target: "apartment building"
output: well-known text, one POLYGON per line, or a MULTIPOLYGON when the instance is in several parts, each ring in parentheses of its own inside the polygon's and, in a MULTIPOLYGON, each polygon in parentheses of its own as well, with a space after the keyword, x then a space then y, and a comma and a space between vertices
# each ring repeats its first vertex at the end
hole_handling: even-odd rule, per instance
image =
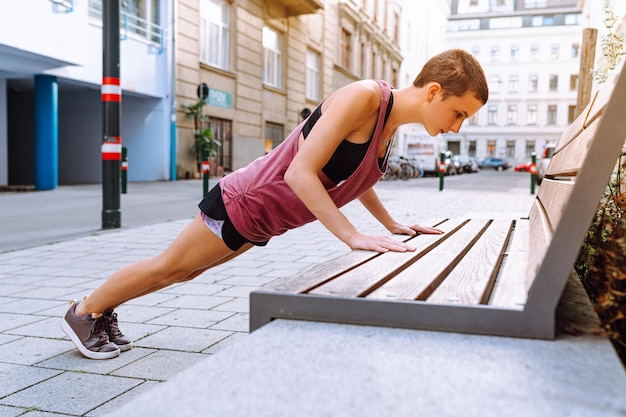
POLYGON ((383 78, 397 85, 399 70, 402 61, 399 38, 400 4, 394 0, 178 0, 176 48, 176 86, 178 107, 177 122, 177 176, 182 179, 196 175, 195 161, 188 151, 193 143, 193 126, 180 109, 181 104, 192 104, 198 101, 197 88, 202 82, 208 86, 209 92, 203 111, 208 116, 213 135, 222 144, 211 168, 213 174, 226 173, 244 166, 272 149, 315 108, 326 95, 349 82, 365 78, 383 78))
POLYGON ((563 130, 575 117, 583 29, 589 25, 589 17, 583 13, 585 0, 452 0, 448 24, 447 45, 465 49, 473 53, 483 65, 489 83, 490 97, 486 105, 473 117, 465 123, 460 133, 446 135, 447 148, 457 154, 467 155, 480 159, 487 157, 506 158, 512 165, 530 160, 533 153, 540 156, 545 145, 549 142, 557 140, 563 130))
MULTIPOLYGON (((53 189, 59 184, 96 183, 102 181, 103 107, 103 0, 22 0, 5 2, 0 17, 0 186, 31 187, 35 184, 37 189, 53 189)), ((170 28, 174 1, 146 0, 120 0, 120 85, 117 93, 121 93, 121 142, 128 150, 129 166, 128 181, 166 180, 171 178, 172 144, 176 142, 171 135, 173 49, 170 28)))

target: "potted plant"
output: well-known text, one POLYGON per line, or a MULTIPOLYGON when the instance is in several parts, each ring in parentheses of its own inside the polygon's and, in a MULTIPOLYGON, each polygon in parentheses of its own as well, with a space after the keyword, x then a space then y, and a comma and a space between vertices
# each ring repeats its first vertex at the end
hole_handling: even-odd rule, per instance
POLYGON ((203 107, 206 103, 205 100, 200 100, 193 104, 182 104, 181 106, 186 118, 194 120, 194 141, 189 150, 190 154, 194 156, 196 161, 198 174, 202 171, 202 165, 205 149, 211 159, 216 155, 221 143, 212 136, 212 131, 209 124, 209 117, 203 113, 203 107))

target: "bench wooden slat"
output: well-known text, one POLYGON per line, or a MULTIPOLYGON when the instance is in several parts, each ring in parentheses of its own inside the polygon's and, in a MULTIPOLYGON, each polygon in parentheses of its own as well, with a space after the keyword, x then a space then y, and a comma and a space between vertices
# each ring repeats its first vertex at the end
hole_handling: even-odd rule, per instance
POLYGON ((426 301, 438 303, 477 304, 486 304, 489 298, 502 261, 513 225, 513 220, 494 220, 478 240, 446 278, 442 284, 438 287, 426 301))
POLYGON ((580 132, 574 141, 565 141, 566 137, 562 137, 556 149, 546 170, 545 177, 556 176, 576 176, 580 170, 585 159, 587 151, 599 125, 597 120, 580 132), (567 142, 561 145, 561 141, 567 142))
POLYGON ((543 207, 537 199, 531 209, 529 219, 530 235, 532 235, 532 239, 529 239, 528 246, 527 268, 526 272, 531 279, 535 277, 544 258, 547 247, 551 239, 553 231, 543 207))
POLYGON ((553 231, 554 225, 558 224, 575 185, 575 180, 554 180, 547 178, 545 178, 541 185, 538 194, 538 198, 549 220, 550 230, 553 231))
POLYGON ((492 294, 489 304, 494 306, 515 309, 522 309, 526 302, 528 290, 532 281, 527 271, 528 263, 529 221, 525 219, 516 221, 515 228, 510 241, 510 245, 492 294))
POLYGON ((439 225, 438 228, 444 231, 444 235, 420 235, 408 241, 417 249, 413 252, 388 252, 371 259, 367 264, 361 267, 357 267, 310 291, 311 294, 322 295, 347 296, 359 296, 369 293, 372 287, 376 286, 382 281, 393 275, 405 265, 412 262, 422 256, 441 242, 448 238, 448 233, 453 232, 462 225, 463 220, 451 220, 439 225))
POLYGON ((390 281, 368 295, 368 299, 392 299, 415 300, 425 300, 466 253, 488 224, 488 220, 471 220, 441 244, 397 275, 390 281))
MULTIPOLYGON (((306 293, 339 275, 356 267, 380 255, 379 253, 371 251, 355 250, 339 256, 327 262, 320 264, 294 275, 285 278, 276 283, 267 284, 263 289, 267 291, 274 291, 282 293, 306 293)), ((432 220, 432 219, 422 222, 433 227, 438 227, 445 219, 432 220)), ((407 241, 412 238, 407 235, 391 235, 391 238, 400 241, 407 241)))

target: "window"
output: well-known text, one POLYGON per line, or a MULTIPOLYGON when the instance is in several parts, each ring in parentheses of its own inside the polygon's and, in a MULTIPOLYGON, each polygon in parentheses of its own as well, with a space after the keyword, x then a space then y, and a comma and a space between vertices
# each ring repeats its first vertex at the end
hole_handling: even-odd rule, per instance
POLYGON ((531 92, 537 92, 538 90, 538 76, 536 75, 530 75, 529 78, 529 84, 528 91, 531 92))
POLYGON ((469 141, 468 151, 468 155, 471 157, 476 157, 476 141, 474 140, 470 140, 472 141, 469 141))
POLYGON ((367 58, 366 50, 366 46, 365 42, 361 42, 360 47, 360 74, 361 78, 365 78, 367 77, 366 72, 366 60, 367 62, 366 56, 367 58))
POLYGON ((568 106, 568 124, 572 124, 575 119, 577 114, 577 106, 575 105, 572 105, 568 106))
POLYGON ((535 141, 526 141, 525 153, 525 157, 530 159, 535 151, 535 141))
POLYGON ((513 140, 507 140, 506 145, 506 157, 509 158, 514 158, 515 156, 515 141, 513 140))
POLYGON ((474 57, 478 58, 480 55, 480 47, 476 46, 475 46, 473 47, 472 48, 472 52, 471 52, 474 57))
MULTIPOLYGON (((135 39, 158 44, 162 47, 164 29, 159 24, 160 20, 159 11, 159 0, 122 0, 120 3, 121 33, 123 37, 131 36, 135 39)), ((103 15, 103 0, 88 0, 88 16, 93 19, 102 21, 103 15)))
POLYGON ((319 101, 319 66, 320 58, 319 54, 308 49, 306 57, 306 98, 315 101, 319 101))
POLYGON ((551 46, 551 58, 554 59, 558 59, 559 57, 560 52, 560 48, 559 44, 553 43, 551 46))
POLYGON ((516 125, 518 121, 518 109, 517 105, 509 105, 507 111, 507 124, 510 125, 516 125))
POLYGON ((201 60, 213 66, 223 69, 229 69, 229 22, 230 18, 229 3, 224 0, 203 0, 200 5, 200 30, 201 60))
POLYGON ((548 107, 547 120, 547 124, 550 125, 555 125, 557 122, 557 106, 555 105, 549 105, 548 107))
POLYGON ((552 74, 554 75, 550 75, 549 82, 549 90, 552 91, 557 91, 558 87, 558 75, 552 74))
POLYGON ((209 117, 209 125, 212 130, 212 133, 215 139, 221 143, 217 150, 216 161, 217 166, 223 167, 224 171, 228 172, 233 170, 232 163, 232 121, 228 120, 211 117, 209 117))
POLYGON ((266 122, 265 129, 265 154, 269 153, 272 149, 276 148, 284 139, 284 125, 270 122, 266 122))
POLYGON ((497 76, 490 76, 489 81, 489 92, 492 93, 498 93, 500 89, 500 86, 501 82, 500 77, 496 75, 497 76))
POLYGON ((371 55, 371 78, 379 78, 377 75, 377 69, 376 65, 377 63, 377 57, 376 52, 373 51, 371 55))
POLYGON ((577 74, 573 74, 571 75, 570 76, 570 91, 576 91, 578 88, 578 76, 577 74))
POLYGON ((499 54, 499 47, 497 46, 492 46, 491 48, 490 55, 491 59, 497 59, 499 54))
POLYGON ((530 56, 534 58, 538 57, 539 55, 539 45, 537 44, 532 44, 530 48, 530 56))
POLYGON ((576 43, 572 44, 571 53, 571 57, 573 58, 577 58, 579 55, 580 49, 580 45, 579 43, 576 43))
POLYGON ((508 88, 509 92, 512 92, 517 93, 519 90, 519 83, 518 76, 516 75, 511 75, 509 78, 509 84, 508 88))
POLYGON ((351 69, 351 53, 352 49, 351 46, 352 38, 352 34, 347 30, 342 28, 341 35, 341 64, 343 68, 347 69, 351 69))
POLYGON ((510 56, 512 60, 517 60, 519 57, 519 47, 517 46, 512 46, 510 50, 510 56))
POLYGON ((539 8, 546 7, 547 0, 526 0, 525 3, 526 8, 539 8))
POLYGON ((528 105, 527 116, 527 124, 530 125, 536 125, 537 123, 537 105, 528 105))
POLYGON ((488 124, 491 125, 496 125, 497 123, 498 116, 497 107, 496 105, 490 105, 488 109, 488 124))
POLYGON ((477 125, 479 117, 478 116, 479 112, 477 112, 470 116, 469 120, 469 124, 472 125, 477 125))
POLYGON ((494 140, 488 140, 487 143, 487 147, 486 151, 487 157, 495 157, 496 151, 496 141, 494 140))
POLYGON ((282 85, 282 42, 281 35, 276 31, 264 25, 262 39, 264 51, 264 68, 263 81, 268 85, 280 88, 282 85))
POLYGON ((470 0, 470 6, 477 6, 478 4, 478 0, 470 0))
POLYGON ((565 25, 578 25, 580 22, 582 16, 579 12, 578 14, 567 14, 566 13, 564 23, 565 21, 565 25))

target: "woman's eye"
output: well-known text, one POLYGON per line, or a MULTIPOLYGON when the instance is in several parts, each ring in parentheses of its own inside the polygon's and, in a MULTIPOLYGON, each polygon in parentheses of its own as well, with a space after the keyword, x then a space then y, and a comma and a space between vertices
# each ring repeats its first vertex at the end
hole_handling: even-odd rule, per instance
POLYGON ((463 116, 460 112, 456 112, 456 116, 457 120, 458 118, 462 118, 463 116))

